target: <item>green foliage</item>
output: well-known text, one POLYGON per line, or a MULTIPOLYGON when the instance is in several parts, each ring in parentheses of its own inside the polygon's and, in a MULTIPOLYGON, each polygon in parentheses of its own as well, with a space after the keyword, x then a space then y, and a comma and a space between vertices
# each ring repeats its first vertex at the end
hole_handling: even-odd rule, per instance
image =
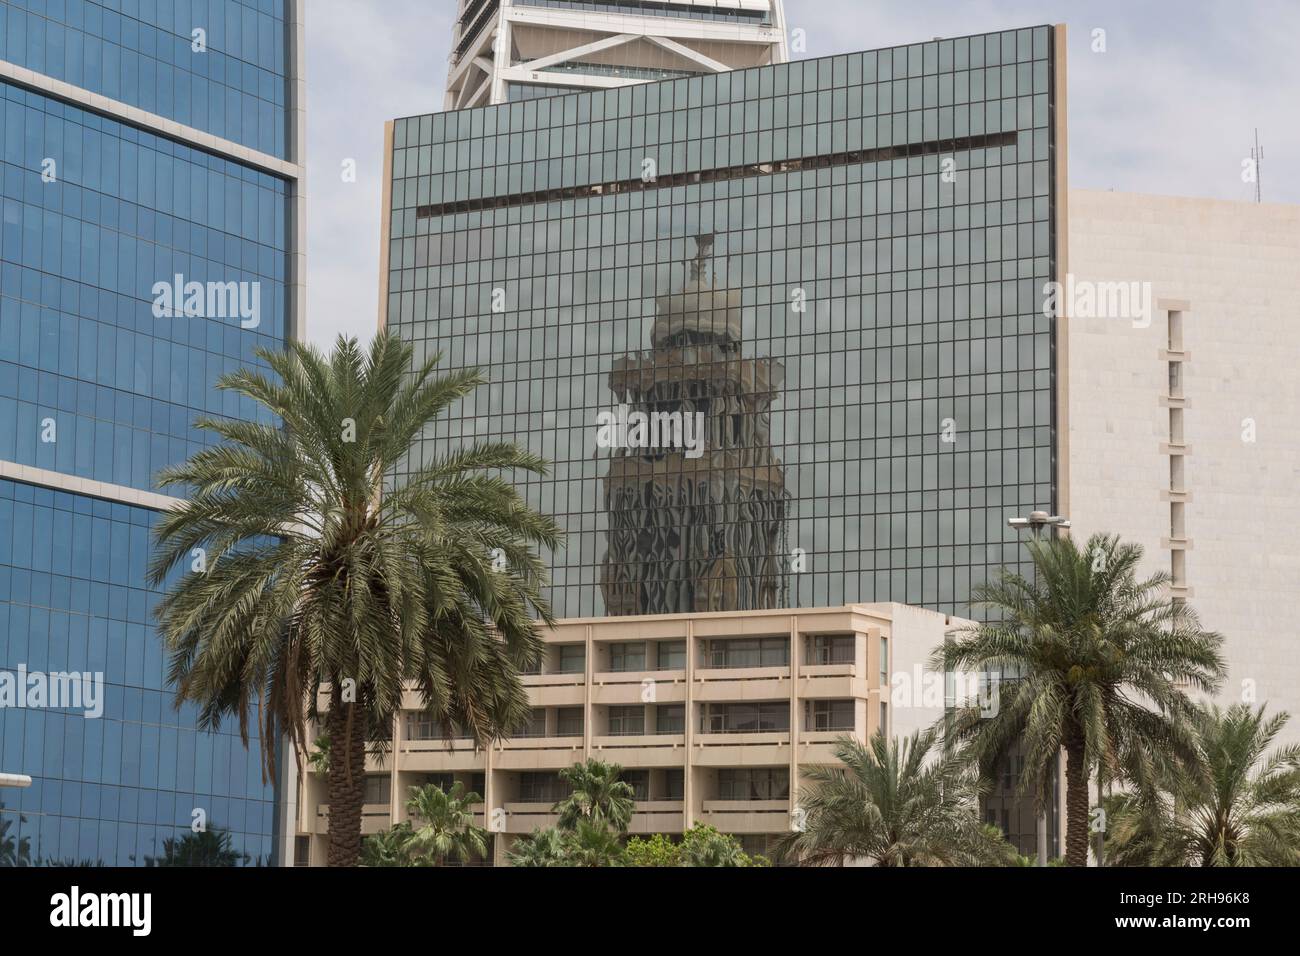
POLYGON ((624 850, 624 863, 630 867, 676 867, 682 865, 680 844, 674 842, 664 834, 654 834, 648 837, 635 836, 628 840, 624 850))
POLYGON ((527 867, 604 867, 625 865, 624 852, 617 835, 604 826, 587 820, 579 820, 574 829, 548 828, 536 830, 530 835, 517 840, 506 855, 512 866, 527 867))
POLYGON ((411 825, 404 821, 385 830, 363 838, 360 865, 367 867, 403 867, 413 865, 409 847, 413 833, 411 825))
POLYGON ((475 823, 475 805, 482 803, 482 797, 475 792, 467 792, 461 782, 455 782, 449 792, 433 784, 411 789, 406 807, 411 819, 365 838, 362 843, 361 865, 375 867, 416 866, 421 867, 486 860, 489 850, 489 832, 475 823))
POLYGON ((764 857, 752 858, 745 854, 739 842, 735 837, 721 833, 710 825, 698 823, 684 834, 680 850, 680 865, 692 867, 743 867, 768 865, 764 857))
POLYGON ((415 866, 439 866, 449 861, 469 862, 486 858, 488 850, 488 831, 474 823, 475 815, 474 805, 482 803, 482 796, 466 790, 458 780, 447 793, 435 784, 413 789, 407 803, 407 809, 413 821, 413 831, 407 848, 415 866))
POLYGON ((307 759, 313 771, 323 775, 328 774, 329 768, 329 761, 330 741, 328 733, 321 733, 316 736, 313 748, 309 753, 307 759))
POLYGON ((1213 706, 1197 716, 1199 735, 1196 760, 1162 765, 1152 794, 1137 791, 1115 794, 1106 799, 1105 861, 1108 866, 1300 866, 1300 745, 1289 745, 1268 751, 1290 717, 1285 712, 1266 718, 1264 709, 1236 703, 1225 711, 1213 706))
POLYGON ((937 729, 933 728, 894 741, 877 732, 867 746, 852 737, 842 736, 834 746, 839 765, 808 767, 805 772, 812 786, 800 796, 804 827, 781 838, 776 851, 779 859, 804 865, 842 865, 853 860, 870 861, 877 866, 944 866, 995 863, 1002 848, 979 823, 977 799, 979 794, 978 776, 960 756, 936 751, 937 729))
POLYGON ((518 838, 508 852, 507 857, 512 866, 523 867, 562 867, 571 865, 567 856, 567 832, 552 827, 533 831, 530 835, 518 838))
MULTIPOLYGON (((0 867, 23 867, 32 865, 30 839, 26 836, 19 838, 10 832, 16 825, 27 823, 27 817, 20 815, 0 812, 0 867)), ((4 809, 0 802, 0 811, 4 809)))
POLYGON ((560 829, 576 830, 580 822, 585 821, 610 829, 620 834, 626 832, 635 808, 633 787, 620 779, 622 767, 615 763, 608 763, 592 758, 559 771, 559 775, 571 788, 571 794, 553 807, 559 814, 560 829))
POLYGON ((569 865, 579 867, 607 867, 623 865, 623 849, 618 836, 605 825, 585 819, 579 819, 576 828, 566 833, 565 855, 569 865))
MULTIPOLYGON (((413 444, 436 419, 485 380, 475 369, 435 376, 439 355, 415 364, 413 348, 394 335, 380 333, 366 350, 342 336, 329 356, 298 342, 282 353, 257 352, 268 371, 251 367, 223 377, 217 386, 261 407, 265 423, 204 418, 195 423, 221 441, 158 475, 159 486, 184 489, 184 503, 161 517, 149 581, 168 588, 157 608, 159 630, 170 656, 169 677, 180 701, 195 701, 205 730, 233 716, 247 739, 250 720, 261 720, 260 739, 271 742, 287 731, 299 753, 307 752, 306 721, 323 687, 334 694, 328 731, 334 754, 329 783, 331 863, 354 864, 361 839, 356 778, 365 771, 363 740, 382 741, 408 687, 418 690, 424 711, 446 726, 461 728, 482 744, 503 737, 525 720, 530 705, 518 675, 537 660, 541 645, 534 622, 553 620, 541 593, 547 571, 537 551, 561 545, 557 524, 530 511, 507 472, 545 473, 544 461, 510 443, 480 443, 408 469, 413 444), (356 698, 343 701, 338 690, 347 681, 356 698), (507 569, 494 571, 494 559, 502 557, 507 569), (401 467, 401 482, 388 480, 401 467)), ((262 747, 267 774, 274 775, 274 747, 262 747)))
POLYGON ((234 867, 251 862, 251 857, 234 849, 232 833, 222 828, 212 827, 196 833, 191 831, 179 838, 165 838, 163 845, 163 854, 157 857, 144 856, 145 867, 234 867))
POLYGON ((1139 789, 1148 789, 1163 759, 1194 760, 1196 752, 1195 709, 1186 689, 1213 692, 1222 680, 1221 635, 1202 630, 1190 607, 1167 596, 1168 574, 1137 578, 1142 549, 1111 536, 1093 535, 1081 550, 1072 538, 1047 538, 1028 544, 1036 572, 1032 579, 1004 570, 998 580, 975 590, 973 604, 992 610, 992 620, 973 627, 935 652, 933 666, 944 671, 980 674, 1017 674, 1017 679, 1003 681, 992 717, 974 706, 956 711, 948 726, 949 742, 962 745, 985 774, 1016 744, 1025 758, 1020 792, 1030 787, 1040 801, 1050 793, 1059 752, 1066 751, 1067 861, 1082 866, 1087 860, 1088 781, 1096 775, 1103 783, 1126 777, 1139 789))

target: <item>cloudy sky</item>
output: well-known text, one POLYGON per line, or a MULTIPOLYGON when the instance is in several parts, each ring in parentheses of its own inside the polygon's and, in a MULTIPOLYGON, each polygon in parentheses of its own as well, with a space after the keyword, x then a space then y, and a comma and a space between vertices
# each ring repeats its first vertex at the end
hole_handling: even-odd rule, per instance
MULTIPOLYGON (((1146 0, 1056 0, 785 0, 789 28, 805 30, 808 57, 1047 23, 1068 24, 1070 186, 1251 201, 1254 187, 1242 182, 1241 169, 1258 127, 1264 153, 1261 179, 1265 201, 1300 203, 1299 166, 1300 4, 1293 0, 1146 0), (1105 30, 1105 52, 1093 52, 1095 30, 1105 30)), ((455 0, 313 0, 307 5, 308 145, 308 336, 324 346, 342 332, 368 339, 376 325, 382 131, 384 120, 441 109, 455 0), (356 182, 345 182, 341 173, 346 160, 356 161, 356 182)))

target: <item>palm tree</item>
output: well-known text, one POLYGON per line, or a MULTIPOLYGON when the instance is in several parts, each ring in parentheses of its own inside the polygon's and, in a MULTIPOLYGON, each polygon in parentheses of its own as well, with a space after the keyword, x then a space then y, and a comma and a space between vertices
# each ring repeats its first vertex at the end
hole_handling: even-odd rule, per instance
POLYGON ((679 865, 691 867, 744 867, 752 865, 751 860, 734 836, 722 833, 715 828, 705 824, 696 824, 684 834, 680 848, 679 865))
POLYGON ((544 472, 544 461, 508 443, 481 443, 436 459, 412 448, 434 419, 484 380, 473 370, 434 376, 438 355, 413 367, 411 346, 381 333, 364 353, 355 340, 341 337, 329 357, 301 343, 282 353, 258 352, 275 377, 247 369, 222 377, 217 386, 262 406, 263 422, 201 419, 196 424, 223 441, 160 473, 160 485, 184 487, 190 497, 158 523, 151 581, 171 585, 156 611, 178 700, 197 702, 205 729, 234 714, 247 743, 251 708, 260 726, 265 774, 274 776, 274 742, 284 728, 291 736, 301 773, 308 726, 321 692, 329 698, 323 728, 328 738, 329 864, 354 866, 359 858, 366 745, 386 741, 405 689, 417 689, 426 711, 446 728, 461 728, 482 744, 503 737, 526 720, 529 704, 518 674, 537 660, 541 645, 532 619, 553 620, 540 592, 546 571, 534 549, 559 545, 556 523, 531 512, 502 471, 544 472))
MULTIPOLYGON (((27 822, 27 818, 22 815, 0 813, 0 867, 31 866, 30 837, 24 836, 10 835, 10 830, 27 822)), ((0 801, 0 812, 5 808, 0 801)))
POLYGON ((978 775, 959 754, 937 752, 938 728, 929 728, 893 741, 878 731, 866 745, 849 735, 838 739, 833 748, 840 765, 813 765, 804 770, 812 785, 800 795, 801 829, 784 836, 776 846, 777 858, 806 865, 842 865, 854 858, 880 866, 960 865, 990 862, 994 854, 989 837, 978 821, 978 775))
POLYGON ((567 857, 567 847, 566 833, 554 827, 535 830, 530 835, 524 836, 515 841, 507 855, 510 865, 518 867, 564 867, 572 865, 567 857))
POLYGON ((412 789, 406 807, 414 822, 408 850, 417 865, 442 866, 448 861, 463 862, 486 858, 488 849, 488 831, 474 823, 475 816, 474 805, 482 803, 483 798, 475 792, 466 793, 463 783, 455 781, 449 793, 432 784, 412 789))
POLYGON ((621 866, 623 850, 618 835, 601 823, 583 818, 577 821, 575 829, 565 835, 565 856, 571 866, 582 867, 604 867, 621 866))
POLYGON ((312 750, 308 753, 306 758, 313 771, 323 775, 328 774, 329 766, 329 757, 330 747, 328 734, 317 734, 312 750))
POLYGON ((413 833, 410 823, 403 822, 393 826, 386 830, 367 836, 363 839, 360 865, 367 867, 403 867, 412 865, 410 849, 410 844, 413 833))
POLYGON ((233 833, 217 826, 202 831, 186 833, 179 838, 169 837, 163 841, 163 853, 160 857, 144 856, 145 867, 234 867, 251 863, 251 856, 235 849, 233 843, 233 833))
POLYGON ((563 829, 575 831, 579 822, 584 820, 610 828, 619 834, 626 831, 634 811, 634 791, 631 785, 619 779, 623 768, 618 764, 590 759, 561 770, 558 775, 573 789, 570 795, 555 805, 554 809, 559 813, 559 826, 563 829))
POLYGON ((1066 865, 1086 866, 1088 842, 1089 780, 1094 769, 1103 783, 1125 774, 1144 790, 1163 754, 1186 760, 1195 755, 1194 706, 1184 688, 1213 692, 1222 680, 1221 635, 1203 630, 1189 606, 1166 595, 1169 576, 1163 572, 1141 580, 1136 576, 1143 549, 1110 536, 1094 535, 1081 550, 1069 537, 1038 540, 1028 545, 1037 573, 1034 581, 1004 570, 997 581, 975 589, 972 604, 991 609, 994 620, 976 625, 936 652, 932 663, 946 671, 1005 676, 993 717, 975 707, 958 709, 950 722, 951 739, 968 744, 970 757, 986 772, 1018 739, 1023 749, 1025 770, 1020 782, 1021 793, 1031 781, 1040 804, 1050 792, 1056 757, 1063 748, 1066 756, 1066 865))
POLYGON ((1119 794, 1109 800, 1106 835, 1107 861, 1110 865, 1216 866, 1295 866, 1300 864, 1300 745, 1292 744, 1267 752, 1290 717, 1284 712, 1265 718, 1264 709, 1236 703, 1225 711, 1213 706, 1199 714, 1199 759, 1191 765, 1165 767, 1162 783, 1153 801, 1137 793, 1119 794))

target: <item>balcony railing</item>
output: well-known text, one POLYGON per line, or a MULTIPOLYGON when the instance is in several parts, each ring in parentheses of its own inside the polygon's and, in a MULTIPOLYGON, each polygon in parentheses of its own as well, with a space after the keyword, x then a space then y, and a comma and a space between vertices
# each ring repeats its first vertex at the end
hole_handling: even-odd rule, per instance
POLYGON ((701 732, 693 739, 696 745, 702 747, 752 747, 790 745, 790 732, 787 730, 770 732, 701 732))
POLYGON ((667 734, 607 735, 593 737, 592 744, 594 750, 666 749, 674 749, 685 745, 685 733, 667 734))

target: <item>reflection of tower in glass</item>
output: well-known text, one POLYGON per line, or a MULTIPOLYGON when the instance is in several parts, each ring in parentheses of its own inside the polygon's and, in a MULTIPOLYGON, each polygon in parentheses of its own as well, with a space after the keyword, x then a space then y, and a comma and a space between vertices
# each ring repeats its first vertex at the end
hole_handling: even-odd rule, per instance
POLYGON ((741 296, 737 290, 714 289, 704 271, 714 237, 697 236, 697 254, 684 290, 657 299, 651 350, 617 359, 610 374, 610 388, 627 411, 666 421, 676 413, 702 423, 703 447, 618 447, 612 454, 604 485, 608 520, 608 548, 600 577, 607 615, 746 610, 784 606, 786 598, 785 535, 788 502, 783 473, 770 445, 770 408, 784 368, 772 359, 741 359, 741 296))

